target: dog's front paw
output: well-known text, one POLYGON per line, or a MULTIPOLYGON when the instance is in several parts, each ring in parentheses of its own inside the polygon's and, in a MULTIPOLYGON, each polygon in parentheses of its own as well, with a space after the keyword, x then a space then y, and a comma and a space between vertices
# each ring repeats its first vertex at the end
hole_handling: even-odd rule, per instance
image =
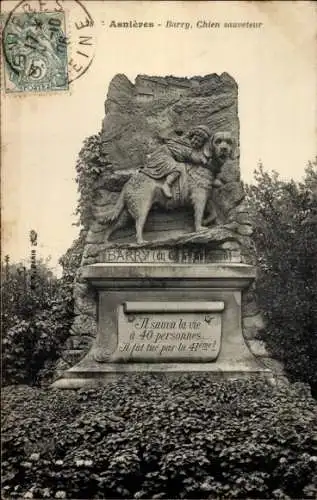
POLYGON ((203 224, 204 228, 205 227, 211 228, 209 227, 217 224, 217 221, 215 216, 211 216, 204 219, 203 224))
POLYGON ((207 226, 200 225, 196 227, 196 232, 198 232, 205 231, 209 229, 207 226))

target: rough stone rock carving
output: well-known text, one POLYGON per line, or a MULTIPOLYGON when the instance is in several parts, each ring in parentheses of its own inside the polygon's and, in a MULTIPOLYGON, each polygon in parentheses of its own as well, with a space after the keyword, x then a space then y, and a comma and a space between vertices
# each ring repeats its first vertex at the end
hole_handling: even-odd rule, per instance
POLYGON ((151 144, 152 150, 147 156, 147 160, 144 166, 130 178, 124 186, 113 211, 108 217, 110 225, 105 237, 108 238, 114 230, 128 223, 131 218, 135 221, 137 243, 144 243, 143 229, 149 212, 153 205, 157 205, 169 210, 175 209, 180 206, 192 205, 194 212, 194 227, 196 232, 206 229, 203 223, 203 217, 208 204, 208 225, 216 218, 211 198, 213 185, 220 187, 223 183, 215 177, 221 171, 221 165, 232 153, 232 141, 230 132, 219 133, 219 131, 211 141, 211 134, 206 126, 201 125, 192 128, 188 134, 188 140, 178 141, 174 139, 167 139, 161 144, 151 144), (212 155, 212 151, 217 154, 212 155))

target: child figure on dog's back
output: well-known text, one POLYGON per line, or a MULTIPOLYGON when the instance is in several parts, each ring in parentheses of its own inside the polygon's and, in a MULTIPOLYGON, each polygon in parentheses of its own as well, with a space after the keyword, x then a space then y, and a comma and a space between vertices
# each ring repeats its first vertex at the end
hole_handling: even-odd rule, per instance
POLYGON ((180 163, 192 163, 207 167, 211 158, 210 152, 208 145, 211 135, 207 126, 198 126, 191 129, 188 135, 189 143, 171 139, 165 139, 162 145, 150 148, 153 150, 147 156, 147 160, 146 164, 140 171, 154 179, 166 179, 162 186, 162 190, 167 199, 172 197, 171 185, 180 177, 181 169, 180 163))

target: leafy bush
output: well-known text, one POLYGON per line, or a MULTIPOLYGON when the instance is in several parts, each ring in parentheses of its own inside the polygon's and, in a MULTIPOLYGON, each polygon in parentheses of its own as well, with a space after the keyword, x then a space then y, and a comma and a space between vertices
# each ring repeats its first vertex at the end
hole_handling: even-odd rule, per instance
POLYGON ((77 391, 43 390, 24 387, 4 390, 3 433, 3 493, 6 498, 234 498, 317 498, 317 440, 316 403, 312 398, 303 396, 297 389, 272 387, 262 381, 235 381, 211 382, 208 377, 190 375, 168 380, 153 376, 123 377, 103 388, 77 391))
POLYGON ((25 383, 37 383, 45 374, 49 375, 68 334, 72 318, 72 282, 67 275, 60 280, 55 277, 44 262, 37 262, 36 280, 34 288, 30 287, 31 270, 19 265, 7 265, 2 271, 2 309, 1 313, 2 321, 2 375, 4 384, 25 383))
POLYGON ((262 334, 262 338, 274 356, 283 362, 288 375, 293 379, 301 380, 310 384, 313 392, 317 397, 317 227, 317 162, 306 168, 306 176, 303 183, 281 180, 276 172, 268 174, 261 167, 256 173, 256 183, 247 189, 249 203, 254 217, 255 232, 254 237, 256 245, 259 271, 257 281, 257 290, 259 302, 266 322, 266 327, 262 334))

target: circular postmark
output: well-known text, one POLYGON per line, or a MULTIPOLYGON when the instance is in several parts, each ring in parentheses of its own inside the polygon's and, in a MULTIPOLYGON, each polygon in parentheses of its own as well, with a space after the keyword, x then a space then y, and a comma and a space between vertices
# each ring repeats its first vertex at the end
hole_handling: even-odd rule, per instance
POLYGON ((2 39, 5 75, 5 84, 7 92, 46 91, 65 90, 69 88, 69 84, 86 73, 93 60, 96 45, 95 41, 94 22, 82 0, 22 0, 3 18, 3 34, 2 39))

